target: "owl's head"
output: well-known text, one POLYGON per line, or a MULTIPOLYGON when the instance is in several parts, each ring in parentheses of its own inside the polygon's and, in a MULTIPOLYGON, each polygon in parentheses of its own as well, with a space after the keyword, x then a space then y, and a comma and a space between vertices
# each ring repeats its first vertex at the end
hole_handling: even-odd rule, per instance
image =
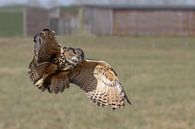
POLYGON ((34 43, 40 44, 40 46, 43 42, 47 42, 53 39, 55 39, 55 32, 53 30, 47 29, 43 29, 42 31, 36 34, 35 35, 33 39, 34 43))
POLYGON ((68 69, 73 68, 78 64, 84 60, 84 51, 83 53, 82 49, 78 48, 67 47, 63 47, 63 51, 62 53, 63 59, 63 63, 61 63, 65 65, 63 65, 64 67, 64 69, 68 69))
POLYGON ((42 50, 42 52, 46 50, 52 50, 52 51, 56 48, 58 47, 55 47, 59 45, 58 44, 55 38, 55 32, 49 29, 43 29, 42 31, 36 34, 35 35, 33 39, 34 45, 34 53, 37 58, 38 56, 39 55, 41 50, 42 50))

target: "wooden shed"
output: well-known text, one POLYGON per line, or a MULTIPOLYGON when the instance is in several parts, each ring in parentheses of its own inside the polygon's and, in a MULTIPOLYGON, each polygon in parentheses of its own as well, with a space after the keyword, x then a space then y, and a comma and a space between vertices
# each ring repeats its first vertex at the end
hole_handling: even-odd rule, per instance
POLYGON ((24 15, 23 13, 24 19, 23 17, 24 21, 22 22, 24 22, 23 26, 24 30, 23 29, 23 34, 27 36, 31 36, 33 35, 44 28, 48 28, 49 26, 49 11, 47 9, 36 7, 25 7, 23 11, 24 15))
POLYGON ((137 7, 114 7, 113 10, 113 35, 150 35, 171 36, 195 36, 195 7, 183 6, 165 6, 167 7, 160 6, 156 6, 152 7, 148 6, 139 6, 137 7))
POLYGON ((49 19, 50 27, 51 29, 55 30, 56 34, 61 35, 68 35, 77 33, 77 32, 79 29, 79 8, 75 6, 59 6, 61 7, 56 7, 49 10, 49 14, 50 20, 49 19))
MULTIPOLYGON (((58 13, 58 18, 55 20, 59 22, 52 25, 59 25, 57 30, 61 30, 58 28, 63 28, 64 32, 59 34, 68 34, 83 33, 89 35, 122 35, 126 36, 131 35, 148 35, 171 36, 195 36, 195 6, 154 6, 144 5, 140 6, 124 5, 81 5, 79 6, 70 6, 68 10, 61 11, 61 17, 58 13), (63 23, 65 27, 59 27, 63 23), (56 20, 61 19, 62 20, 56 20)), ((52 13, 56 12, 60 12, 55 8, 52 13)), ((50 19, 50 21, 54 20, 56 19, 50 19)))
POLYGON ((82 5, 80 6, 70 6, 60 7, 56 7, 50 10, 50 27, 55 30, 57 34, 62 35, 80 34, 93 35, 111 35, 112 33, 112 25, 109 23, 112 23, 112 9, 108 9, 108 8, 105 9, 98 6, 99 7, 94 6, 82 5), (105 20, 109 17, 110 15, 109 20, 105 20))

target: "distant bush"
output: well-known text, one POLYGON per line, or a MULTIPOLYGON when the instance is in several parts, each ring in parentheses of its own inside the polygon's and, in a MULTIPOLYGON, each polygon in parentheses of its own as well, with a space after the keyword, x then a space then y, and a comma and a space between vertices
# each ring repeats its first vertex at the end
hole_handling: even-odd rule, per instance
POLYGON ((17 36, 22 36, 23 32, 23 19, 22 12, 0 12, 0 37, 4 37, 17 36))

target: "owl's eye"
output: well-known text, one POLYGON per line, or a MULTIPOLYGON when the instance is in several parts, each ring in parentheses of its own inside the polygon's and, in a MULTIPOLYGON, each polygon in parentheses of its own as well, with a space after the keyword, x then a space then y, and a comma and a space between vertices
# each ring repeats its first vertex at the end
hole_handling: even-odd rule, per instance
POLYGON ((63 50, 67 50, 67 47, 63 47, 63 50))
POLYGON ((75 49, 71 47, 69 47, 69 50, 73 53, 75 53, 75 49))

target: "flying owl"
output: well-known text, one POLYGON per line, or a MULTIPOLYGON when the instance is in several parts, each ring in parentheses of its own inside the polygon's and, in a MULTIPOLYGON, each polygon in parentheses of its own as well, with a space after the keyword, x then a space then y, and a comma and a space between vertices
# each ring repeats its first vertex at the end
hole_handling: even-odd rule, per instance
MULTIPOLYGON (((124 90, 120 81, 117 76, 116 72, 114 70, 109 64, 104 61, 89 59, 84 58, 84 53, 81 49, 77 48, 67 47, 60 47, 60 54, 54 54, 55 56, 49 53, 44 56, 41 56, 41 52, 44 47, 44 43, 49 45, 52 42, 48 39, 40 34, 36 36, 40 45, 39 47, 34 47, 35 50, 34 57, 29 66, 29 76, 36 86, 43 90, 48 89, 48 91, 52 93, 56 93, 63 92, 65 88, 68 88, 70 83, 72 83, 80 87, 91 100, 97 105, 102 107, 110 105, 114 109, 120 108, 124 107, 126 102, 131 104, 124 90), (39 79, 34 79, 34 76, 38 76, 39 79), (36 51, 39 54, 36 57, 36 51), (38 65, 37 62, 33 60, 38 60, 38 65), (39 64, 39 60, 42 62, 39 64), (47 74, 43 77, 43 76, 44 74, 47 74)), ((51 30, 47 29, 47 31, 52 32, 51 30)), ((53 43, 56 42, 57 44, 57 41, 52 41, 53 43)), ((60 45, 56 45, 57 48, 60 45)), ((35 45, 37 42, 35 40, 35 45)))
POLYGON ((67 70, 70 69, 76 65, 76 63, 84 58, 84 55, 80 55, 83 54, 79 48, 73 50, 78 53, 76 54, 78 55, 69 55, 66 59, 65 61, 64 57, 66 53, 67 56, 68 52, 64 53, 64 49, 61 46, 56 40, 55 36, 55 32, 50 30, 51 29, 45 29, 39 33, 37 33, 34 37, 33 42, 34 40, 34 56, 32 60, 29 65, 29 69, 28 73, 30 78, 33 82, 35 86, 44 91, 46 88, 49 92, 53 92, 55 86, 55 89, 59 89, 60 90, 55 90, 55 93, 58 93, 60 91, 62 92, 68 85, 65 81, 65 77, 59 76, 63 74, 59 74, 61 73, 55 74, 62 68, 67 70), (55 80, 61 80, 60 84, 61 82, 60 89, 58 86, 54 81, 55 80), (47 86, 51 83, 50 87, 47 86), (78 56, 78 60, 77 58, 76 56, 78 56), (50 78, 51 76, 52 74, 52 78, 50 78))

